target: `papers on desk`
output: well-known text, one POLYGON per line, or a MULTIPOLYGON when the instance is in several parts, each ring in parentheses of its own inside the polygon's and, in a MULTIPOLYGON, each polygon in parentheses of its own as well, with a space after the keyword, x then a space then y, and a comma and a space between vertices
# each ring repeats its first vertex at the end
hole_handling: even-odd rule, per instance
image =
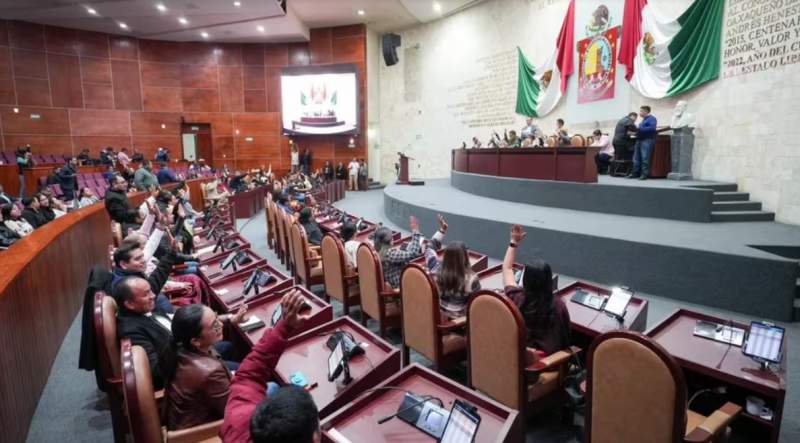
POLYGON ((196 252, 197 255, 203 255, 213 251, 215 247, 215 245, 210 245, 212 246, 208 246, 197 251, 196 252))
POLYGON ((739 347, 743 345, 745 333, 743 329, 705 321, 701 320, 698 320, 694 328, 693 335, 700 337, 709 339, 723 343, 733 345, 739 347))
POLYGON ((249 319, 244 322, 239 324, 242 331, 246 332, 266 326, 266 324, 258 317, 254 315, 250 315, 249 319))

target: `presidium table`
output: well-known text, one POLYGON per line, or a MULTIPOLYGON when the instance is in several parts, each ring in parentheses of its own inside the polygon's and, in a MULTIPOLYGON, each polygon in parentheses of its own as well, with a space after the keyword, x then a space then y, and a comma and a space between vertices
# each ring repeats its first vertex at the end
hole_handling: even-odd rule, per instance
POLYGON ((452 151, 452 170, 458 172, 515 178, 593 183, 597 183, 597 171, 594 158, 600 149, 596 147, 553 147, 549 148, 500 148, 478 149, 457 149, 452 151))

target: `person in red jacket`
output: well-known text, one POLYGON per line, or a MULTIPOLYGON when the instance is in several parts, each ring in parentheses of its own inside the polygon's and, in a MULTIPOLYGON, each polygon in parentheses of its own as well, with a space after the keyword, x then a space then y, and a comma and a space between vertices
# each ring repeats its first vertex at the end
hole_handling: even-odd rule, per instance
MULTIPOLYGON (((230 392, 224 415, 224 420, 220 433, 223 443, 242 442, 268 443, 282 441, 280 436, 260 431, 263 426, 255 425, 261 435, 251 436, 251 421, 255 413, 258 417, 252 421, 263 424, 270 421, 270 408, 258 406, 264 404, 268 405, 271 399, 267 399, 267 383, 274 379, 274 371, 280 357, 286 346, 292 331, 301 326, 306 319, 298 315, 305 299, 300 291, 294 290, 282 298, 283 317, 274 328, 266 332, 243 361, 236 372, 230 388, 230 392)), ((310 442, 319 441, 319 426, 317 410, 309 396, 308 398, 296 405, 303 409, 301 416, 312 417, 303 425, 304 431, 287 429, 282 430, 290 435, 295 432, 312 436, 310 442)), ((275 401, 281 403, 287 395, 292 398, 291 388, 281 388, 275 396, 275 401)), ((296 425, 296 420, 290 420, 287 428, 296 425)), ((295 398, 291 403, 298 403, 295 398)), ((273 421, 279 420, 273 416, 273 421)))

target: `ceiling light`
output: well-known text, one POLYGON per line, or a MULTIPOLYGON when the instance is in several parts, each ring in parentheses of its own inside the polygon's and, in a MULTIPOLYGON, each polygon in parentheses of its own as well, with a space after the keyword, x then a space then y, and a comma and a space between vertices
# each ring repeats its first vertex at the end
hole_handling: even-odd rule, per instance
POLYGON ((233 4, 235 7, 241 7, 241 5, 242 5, 240 1, 234 1, 233 4))
POLYGON ((98 15, 97 11, 94 9, 90 7, 87 7, 87 12, 92 15, 98 15))
POLYGON ((179 23, 183 25, 187 25, 189 23, 187 19, 184 17, 179 17, 178 19, 179 23))
POLYGON ((160 11, 162 12, 166 12, 167 10, 166 6, 162 3, 158 3, 160 4, 156 4, 156 8, 160 11))
POLYGON ((209 34, 206 32, 201 32, 200 34, 202 38, 207 39, 209 38, 209 34))
POLYGON ((128 30, 126 29, 128 29, 128 25, 127 24, 123 22, 119 22, 118 24, 120 28, 128 30))
POLYGON ((19 108, 15 107, 13 109, 13 113, 17 114, 18 112, 19 114, 19 108))
POLYGON ((258 27, 257 25, 257 30, 262 33, 265 32, 265 27, 260 25, 258 27))
POLYGON ((435 1, 434 3, 433 1, 433 10, 437 13, 441 13, 442 11, 442 7, 440 3, 435 1))
POLYGON ((359 9, 357 12, 357 14, 361 16, 365 15, 365 11, 363 9, 359 9))

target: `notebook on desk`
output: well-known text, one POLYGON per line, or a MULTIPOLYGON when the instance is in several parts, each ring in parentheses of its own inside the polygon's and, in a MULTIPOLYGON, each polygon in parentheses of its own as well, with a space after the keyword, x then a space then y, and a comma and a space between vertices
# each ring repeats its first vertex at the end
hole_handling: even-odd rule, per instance
POLYGON ((596 310, 601 310, 605 301, 605 297, 598 294, 592 294, 581 288, 575 290, 570 300, 574 302, 596 310))

